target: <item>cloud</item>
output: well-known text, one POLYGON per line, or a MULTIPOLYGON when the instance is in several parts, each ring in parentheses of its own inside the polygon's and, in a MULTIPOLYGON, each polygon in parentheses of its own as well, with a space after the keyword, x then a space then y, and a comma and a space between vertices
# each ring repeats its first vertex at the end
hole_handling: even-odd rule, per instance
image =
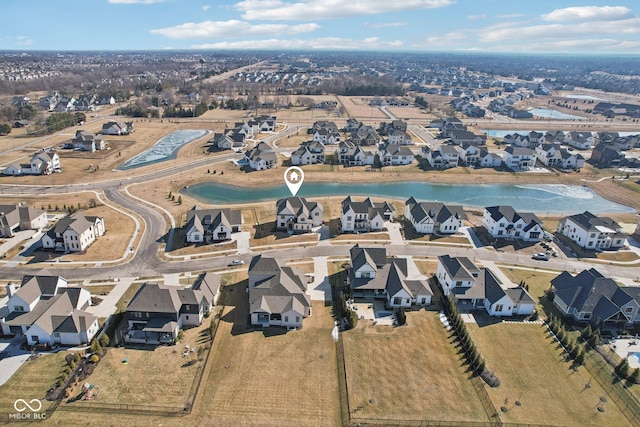
POLYGON ((195 45, 190 46, 193 49, 213 49, 266 50, 272 49, 297 50, 311 49, 346 50, 367 50, 396 49, 404 46, 403 42, 398 40, 388 42, 382 41, 377 37, 373 37, 357 40, 345 38, 331 37, 326 38, 304 39, 291 39, 287 40, 279 39, 253 40, 214 43, 195 45))
POLYGON ((378 29, 381 28, 388 28, 406 26, 409 24, 406 22, 400 22, 378 23, 373 23, 365 22, 364 25, 365 27, 378 29))
POLYGON ((512 14, 506 14, 496 15, 496 18, 501 19, 510 19, 517 18, 525 16, 524 14, 520 13, 516 13, 512 14))
POLYGON ((116 4, 148 4, 161 3, 165 1, 166 0, 106 0, 109 2, 107 3, 116 4))
POLYGON ((14 43, 15 45, 24 46, 30 45, 34 42, 29 37, 25 36, 17 36, 14 43))
POLYGON ((236 4, 236 8, 243 12, 242 18, 248 20, 304 20, 338 18, 353 16, 378 14, 408 10, 437 8, 444 7, 454 4, 456 0, 406 0, 402 1, 380 0, 300 0, 296 1, 274 0, 245 0, 236 4))
POLYGON ((629 17, 631 11, 629 8, 622 6, 605 6, 601 7, 595 6, 584 6, 580 7, 570 7, 562 9, 557 9, 547 14, 540 15, 544 21, 563 22, 594 21, 604 21, 617 20, 629 17))
POLYGON ((440 47, 444 47, 454 45, 468 38, 467 35, 462 32, 451 32, 441 36, 437 36, 429 37, 424 40, 427 43, 431 45, 439 45, 440 47))
POLYGON ((513 52, 521 51, 545 53, 551 52, 564 53, 605 53, 607 54, 620 52, 637 54, 640 53, 640 41, 628 41, 604 38, 606 39, 576 39, 570 40, 542 42, 544 43, 535 42, 527 44, 509 45, 504 45, 492 50, 496 51, 513 52))
POLYGON ((294 25, 278 24, 265 24, 253 25, 245 21, 233 20, 227 21, 205 21, 198 23, 187 23, 165 28, 151 30, 151 33, 164 36, 168 38, 175 39, 236 38, 246 36, 272 36, 296 34, 310 32, 317 30, 321 27, 314 23, 294 25))
POLYGON ((478 15, 471 15, 467 16, 467 19, 470 20, 481 20, 486 18, 488 16, 485 14, 480 14, 478 15))
POLYGON ((209 5, 203 5, 202 8, 202 10, 206 12, 207 11, 209 10, 211 6, 209 5))

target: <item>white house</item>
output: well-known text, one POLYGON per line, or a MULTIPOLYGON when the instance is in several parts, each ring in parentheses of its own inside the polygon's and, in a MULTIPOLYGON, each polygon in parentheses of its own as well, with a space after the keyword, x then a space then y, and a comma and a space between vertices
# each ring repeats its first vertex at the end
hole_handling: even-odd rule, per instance
POLYGON ((461 163, 467 166, 474 166, 480 161, 481 149, 477 146, 467 142, 465 142, 456 147, 459 154, 459 159, 461 163))
POLYGON ((337 129, 334 130, 328 127, 322 127, 315 131, 313 137, 313 141, 321 143, 325 145, 333 145, 337 144, 341 142, 341 136, 337 129))
POLYGON ((187 214, 185 227, 186 233, 186 241, 189 243, 208 243, 230 239, 232 234, 240 231, 242 224, 242 215, 240 210, 224 209, 198 209, 195 205, 187 214))
POLYGON ((423 147, 421 151, 422 158, 426 160, 431 167, 437 169, 446 169, 458 166, 459 160, 459 154, 457 150, 453 145, 442 144, 436 149, 432 149, 427 146, 423 147))
POLYGON ((413 261, 406 258, 386 258, 386 248, 364 248, 356 245, 350 249, 350 257, 351 261, 347 280, 355 298, 363 298, 384 299, 387 306, 394 308, 418 306, 425 306, 431 304, 433 294, 428 284, 422 276, 410 277, 408 263, 413 261))
POLYGON ((504 151, 503 157, 505 165, 512 170, 526 170, 534 167, 536 163, 537 157, 535 151, 529 148, 514 146, 509 146, 504 151))
POLYGON ((271 147, 267 144, 263 142, 259 142, 253 149, 249 150, 245 153, 245 158, 248 162, 250 167, 255 170, 263 170, 275 168, 277 167, 277 156, 271 147))
POLYGON ((560 220, 556 231, 568 237, 579 246, 590 250, 617 249, 623 247, 626 241, 626 236, 621 233, 622 229, 619 224, 609 217, 599 217, 587 211, 586 212, 565 217, 560 220))
POLYGON ((385 221, 394 221, 396 214, 396 210, 393 204, 388 202, 376 203, 372 202, 370 198, 367 198, 363 201, 359 202, 354 200, 349 196, 342 201, 341 208, 341 228, 342 232, 360 232, 379 231, 383 229, 385 221))
POLYGON ((322 219, 323 209, 322 205, 316 202, 312 202, 300 197, 289 197, 278 200, 276 204, 276 230, 285 231, 292 233, 300 233, 311 232, 313 227, 322 226, 322 219))
POLYGON ((338 154, 338 159, 339 163, 348 166, 361 166, 372 165, 374 164, 375 156, 371 151, 365 151, 359 146, 350 141, 343 141, 339 143, 338 154))
POLYGON ((541 240, 543 235, 542 222, 535 214, 531 213, 516 212, 511 206, 494 206, 490 207, 486 207, 483 216, 482 224, 493 238, 513 238, 525 241, 535 242, 541 240))
POLYGON ((476 166, 484 168, 486 167, 495 168, 502 166, 502 158, 497 153, 493 153, 486 150, 482 149, 478 156, 478 161, 476 164, 476 166))
POLYGON ((44 249, 53 249, 57 251, 72 252, 83 252, 99 237, 105 234, 105 227, 103 218, 94 216, 86 216, 79 212, 73 213, 73 215, 60 219, 56 225, 42 236, 41 242, 44 249))
POLYGON ((380 146, 379 154, 380 160, 383 166, 411 165, 414 161, 414 154, 409 148, 403 145, 388 143, 388 144, 380 146))
POLYGON ((412 145, 413 143, 411 136, 405 130, 396 128, 389 129, 387 134, 388 138, 388 144, 412 145))
POLYGON ((14 205, 0 205, 0 237, 13 237, 16 230, 39 230, 47 226, 48 222, 46 212, 42 210, 28 207, 21 203, 14 205))
POLYGON ((572 153, 556 144, 541 144, 536 147, 537 158, 545 165, 551 167, 556 167, 562 169, 581 169, 584 165, 584 157, 578 153, 572 153))
POLYGON ((535 302, 529 293, 522 286, 505 287, 490 269, 477 267, 468 257, 451 257, 447 255, 439 256, 436 272, 436 278, 446 297, 453 295, 457 305, 461 308, 466 310, 483 309, 491 316, 531 315, 535 309, 535 302))
POLYGON ((54 150, 44 149, 40 152, 35 153, 28 164, 11 164, 3 170, 3 174, 8 175, 47 175, 56 172, 62 172, 59 156, 54 150))
POLYGON ((277 259, 256 255, 251 261, 248 271, 248 290, 250 321, 251 325, 263 327, 276 326, 282 326, 288 329, 302 327, 304 318, 311 316, 312 312, 312 305, 309 297, 306 292, 307 288, 307 281, 304 271, 290 267, 281 265, 277 259))
POLYGON ((455 234, 463 224, 463 220, 465 216, 462 206, 446 205, 439 202, 425 202, 419 203, 412 197, 405 202, 405 218, 411 222, 416 232, 424 234, 455 234))
POLYGON ((565 134, 564 141, 566 144, 576 148, 584 150, 592 148, 595 144, 595 136, 593 136, 591 132, 582 132, 572 131, 565 134))
POLYGON ((310 142, 301 145, 301 146, 291 154, 291 164, 297 166, 303 165, 318 164, 324 163, 325 159, 325 145, 321 142, 310 142))
POLYGON ((98 318, 84 311, 91 305, 90 291, 81 286, 70 287, 65 279, 59 276, 24 276, 20 288, 16 290, 15 285, 11 284, 7 285, 8 302, 6 307, 0 311, 5 316, 0 319, 1 331, 6 335, 16 335, 25 336, 29 345, 55 345, 72 346, 86 344, 95 336, 99 329, 98 318))

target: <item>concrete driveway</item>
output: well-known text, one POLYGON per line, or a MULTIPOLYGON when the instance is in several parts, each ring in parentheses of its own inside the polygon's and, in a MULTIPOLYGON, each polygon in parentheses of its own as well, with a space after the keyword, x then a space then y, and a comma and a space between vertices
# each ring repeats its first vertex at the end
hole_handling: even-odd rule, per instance
POLYGON ((328 256, 319 256, 314 258, 314 282, 308 285, 307 293, 312 301, 331 301, 332 298, 331 289, 328 276, 328 256))
POLYGON ((0 340, 0 351, 3 355, 3 357, 0 361, 0 385, 6 383, 30 356, 30 352, 20 349, 20 346, 23 341, 24 337, 20 336, 16 336, 11 340, 0 340))

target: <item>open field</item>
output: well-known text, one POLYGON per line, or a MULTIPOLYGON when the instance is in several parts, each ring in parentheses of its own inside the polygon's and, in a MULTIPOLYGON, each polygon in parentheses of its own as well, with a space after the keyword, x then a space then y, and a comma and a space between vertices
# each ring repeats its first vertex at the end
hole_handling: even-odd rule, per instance
POLYGON ((552 302, 547 300, 544 294, 551 286, 550 281, 556 277, 561 272, 556 273, 540 272, 533 270, 527 270, 505 267, 501 267, 501 269, 513 283, 518 284, 523 281, 528 286, 528 290, 536 303, 536 308, 543 314, 548 316, 553 306, 552 302))
POLYGON ((46 394, 49 389, 57 380, 66 365, 65 358, 67 352, 61 351, 56 353, 43 355, 32 361, 26 361, 12 377, 4 384, 0 388, 0 410, 3 422, 7 420, 7 414, 16 413, 14 406, 15 399, 23 399, 28 402, 32 399, 40 399, 44 410, 50 405, 50 402, 44 400, 46 394))
POLYGON ((359 417, 402 421, 412 419, 418 420, 469 421, 487 421, 483 408, 472 386, 461 357, 452 343, 452 339, 439 320, 437 311, 407 312, 407 327, 370 326, 362 320, 355 329, 343 333, 349 401, 353 422, 357 421, 359 417))
POLYGON ((339 103, 343 105, 346 111, 346 117, 352 117, 356 118, 368 125, 371 125, 377 128, 380 121, 389 121, 389 119, 378 107, 369 105, 369 103, 374 97, 357 97, 337 96, 339 103))
POLYGON ((245 291, 246 281, 228 287, 225 295, 228 305, 223 314, 213 346, 209 377, 205 378, 204 389, 192 415, 194 425, 206 423, 215 420, 216 425, 282 425, 324 425, 331 426, 340 424, 335 347, 330 335, 333 324, 329 307, 314 303, 312 316, 306 319, 302 330, 286 332, 277 328, 252 331, 247 329, 248 309, 245 291))
POLYGON ((486 387, 496 408, 507 407, 507 412, 501 412, 500 417, 505 422, 529 423, 574 426, 599 426, 608 425, 623 426, 630 424, 611 400, 605 403, 599 399, 608 395, 582 366, 577 371, 571 370, 571 363, 564 360, 560 347, 548 334, 546 326, 531 324, 510 324, 498 323, 480 328, 474 325, 469 327, 470 333, 487 363, 487 367, 500 379, 501 385, 496 388, 486 387), (606 410, 601 413, 595 407, 601 406, 606 410), (522 406, 517 406, 516 401, 520 402, 522 406))

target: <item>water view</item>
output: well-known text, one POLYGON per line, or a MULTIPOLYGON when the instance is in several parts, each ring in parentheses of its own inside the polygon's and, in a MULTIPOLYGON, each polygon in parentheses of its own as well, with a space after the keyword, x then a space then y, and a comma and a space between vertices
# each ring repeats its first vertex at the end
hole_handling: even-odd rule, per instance
POLYGON ((158 140, 152 147, 125 161, 118 169, 122 170, 126 170, 144 166, 150 164, 164 161, 175 158, 180 147, 209 133, 207 130, 177 130, 158 140))
MULTIPOLYGON (((498 184, 474 185, 462 185, 436 184, 421 182, 367 183, 352 184, 340 183, 312 182, 304 184, 298 194, 302 197, 344 196, 348 195, 367 196, 375 195, 382 198, 392 198, 405 200, 412 196, 421 201, 437 201, 479 208, 494 205, 511 205, 517 210, 548 214, 578 213, 588 210, 594 213, 627 213, 636 212, 632 208, 609 201, 595 193, 587 187, 556 184, 524 185, 498 184)), ((262 188, 246 188, 214 183, 201 183, 187 188, 182 192, 206 203, 219 204, 238 204, 274 200, 291 195, 284 184, 279 186, 262 188)))
POLYGON ((574 115, 567 114, 557 110, 546 108, 536 108, 529 111, 532 115, 536 116, 549 119, 562 120, 587 120, 583 117, 574 115))

